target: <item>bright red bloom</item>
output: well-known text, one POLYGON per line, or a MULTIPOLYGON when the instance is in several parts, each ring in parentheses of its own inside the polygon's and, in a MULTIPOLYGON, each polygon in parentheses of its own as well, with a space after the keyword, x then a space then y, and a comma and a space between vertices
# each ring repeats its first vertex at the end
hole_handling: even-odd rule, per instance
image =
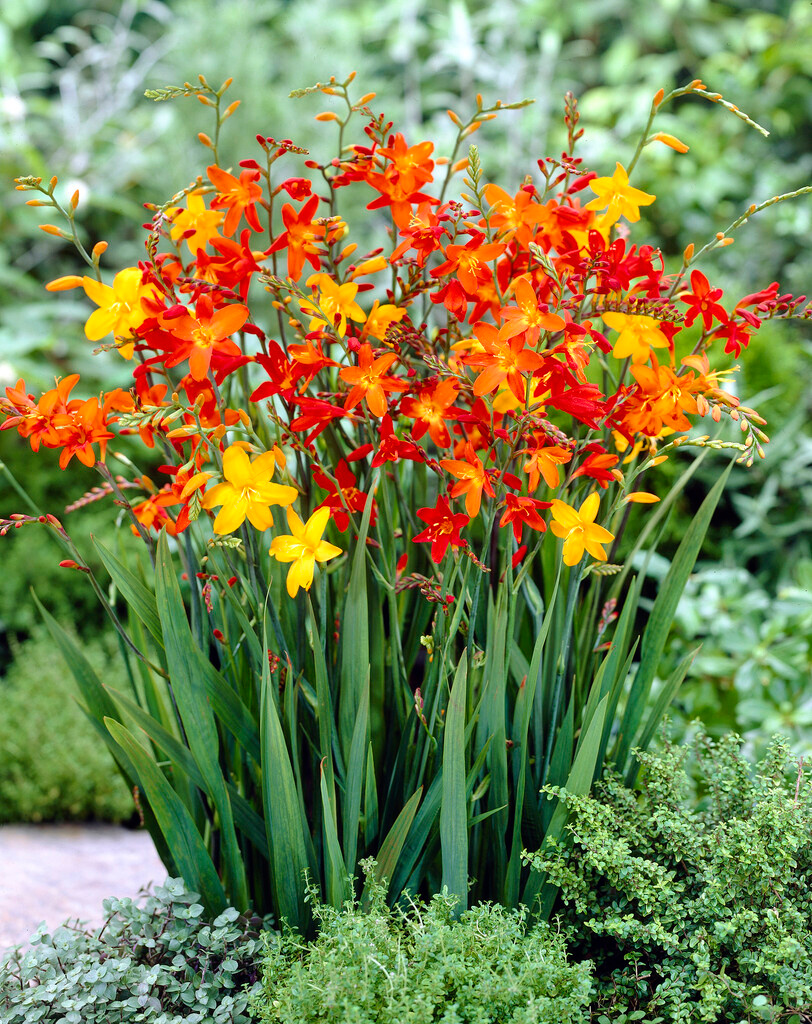
POLYGON ((413 538, 413 542, 425 542, 431 544, 431 558, 437 565, 441 562, 449 546, 456 548, 467 546, 467 541, 460 538, 460 530, 469 523, 469 518, 464 513, 452 513, 448 501, 443 497, 438 497, 435 508, 422 508, 417 510, 417 517, 427 524, 426 528, 413 538))
MULTIPOLYGON (((330 508, 331 517, 338 529, 343 533, 349 525, 349 512, 363 514, 368 496, 356 487, 357 479, 348 466, 346 460, 342 458, 337 464, 334 475, 335 482, 329 479, 322 470, 315 469, 312 476, 318 486, 329 492, 327 496, 316 508, 330 508)), ((377 509, 373 498, 370 521, 370 525, 374 525, 377 517, 377 509)))
POLYGON ((381 421, 380 438, 377 450, 371 461, 371 467, 376 468, 386 462, 396 462, 403 459, 421 462, 425 461, 425 456, 419 447, 413 442, 398 438, 395 433, 391 416, 387 413, 381 421))
POLYGON ((698 316, 702 315, 703 325, 706 331, 710 329, 715 319, 725 325, 728 321, 728 316, 724 308, 717 302, 723 295, 722 289, 711 289, 707 278, 700 272, 695 270, 691 274, 691 283, 692 293, 684 293, 679 296, 680 301, 685 303, 690 307, 685 316, 684 322, 686 327, 690 327, 698 316))
POLYGON ((488 264, 503 254, 507 246, 501 243, 486 243, 484 234, 478 233, 464 245, 454 244, 445 247, 446 262, 431 270, 431 276, 440 278, 455 274, 468 294, 475 295, 478 288, 491 274, 488 264))
POLYGON ((473 445, 469 442, 464 449, 465 460, 440 460, 440 465, 458 480, 451 490, 451 497, 457 497, 462 494, 466 494, 465 505, 469 517, 474 518, 479 513, 483 489, 490 498, 495 496, 489 477, 488 472, 474 450, 473 445))
POLYGON ((544 532, 547 528, 545 522, 539 514, 540 510, 550 508, 551 502, 543 501, 529 497, 517 496, 507 492, 505 498, 505 510, 499 523, 499 527, 511 524, 517 545, 521 538, 522 526, 526 525, 537 532, 544 532))

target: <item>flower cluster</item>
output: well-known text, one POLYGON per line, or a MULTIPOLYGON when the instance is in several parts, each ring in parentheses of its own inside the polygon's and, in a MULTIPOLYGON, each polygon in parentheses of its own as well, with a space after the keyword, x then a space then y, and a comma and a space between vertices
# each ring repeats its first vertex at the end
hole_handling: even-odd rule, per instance
MULTIPOLYGON (((662 460, 701 417, 731 417, 743 426, 745 461, 765 442, 760 419, 723 388, 723 374, 711 368, 708 351, 719 342, 736 357, 766 317, 793 315, 800 300, 779 294, 777 284, 731 303, 695 268, 692 246, 677 271, 668 274, 659 248, 631 240, 629 227, 656 198, 631 186, 624 165, 600 178, 571 153, 538 162, 538 173, 505 187, 485 181, 474 146, 466 161, 441 161, 430 142, 412 143, 369 109, 370 95, 349 106, 351 116, 365 119, 365 138, 323 165, 308 159, 292 178, 277 175, 277 163, 303 159, 298 146, 259 136, 259 159, 244 159, 236 174, 214 161, 199 180, 153 213, 144 260, 103 284, 96 247, 92 276, 59 278, 50 290, 82 287, 93 305, 84 333, 133 363, 133 386, 82 401, 69 398, 79 376, 68 376, 37 400, 20 380, 0 401, 4 429, 16 428, 33 446, 59 449, 63 469, 74 455, 87 465, 102 461, 114 435, 136 434, 162 457, 160 486, 138 477, 147 493, 131 508, 141 528, 180 532, 207 513, 215 535, 273 528, 272 506, 285 507, 291 534, 273 537, 269 554, 289 564, 288 592, 311 587, 315 563, 336 558, 342 549, 322 539, 330 522, 337 533, 357 531, 364 511, 376 525, 376 482, 383 473, 395 481, 400 509, 398 539, 403 555, 423 544, 435 564, 484 537, 482 560, 499 530, 515 567, 548 529, 563 541, 563 561, 575 567, 585 555, 603 561, 614 535, 602 525, 624 502, 657 500, 633 486, 642 471, 662 460), (361 190, 383 246, 360 253, 338 211, 343 189, 361 190), (468 174, 459 198, 445 199, 452 176, 464 169, 468 174)), ((502 108, 484 109, 481 98, 468 124, 450 111, 461 141, 502 108)), ((54 184, 18 178, 18 189, 39 191, 55 207, 54 184)), ((348 97, 349 81, 317 87, 327 94, 348 97)), ((573 146, 578 109, 568 100, 568 122, 573 146)))

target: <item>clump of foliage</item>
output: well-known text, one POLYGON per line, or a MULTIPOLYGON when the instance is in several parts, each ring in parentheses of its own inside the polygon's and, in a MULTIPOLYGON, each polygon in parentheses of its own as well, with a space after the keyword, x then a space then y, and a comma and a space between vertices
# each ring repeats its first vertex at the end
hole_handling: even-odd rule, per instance
POLYGON ((617 1020, 620 1013, 643 1012, 646 1019, 679 1022, 802 1021, 804 1009, 812 1006, 812 951, 807 940, 812 931, 812 783, 803 762, 793 764, 785 741, 777 736, 755 770, 744 759, 735 733, 716 741, 699 732, 690 748, 696 757, 689 776, 688 748, 667 745, 663 754, 638 754, 643 769, 639 793, 610 778, 593 798, 556 791, 570 811, 569 843, 552 843, 530 860, 560 887, 564 906, 562 926, 573 956, 594 959, 599 990, 598 1020, 617 1020))
POLYGON ((366 862, 368 907, 353 899, 341 909, 315 903, 313 912, 320 925, 319 937, 309 945, 293 932, 271 936, 264 961, 262 994, 254 1002, 255 1011, 264 1024, 307 1024, 311 1022, 367 1024, 427 1024, 431 1022, 484 1024, 493 1021, 515 1024, 564 1024, 583 1021, 591 989, 590 964, 569 964, 562 937, 545 924, 530 926, 525 909, 507 910, 497 904, 481 904, 457 917, 458 901, 446 893, 434 897, 428 904, 416 900, 406 909, 388 908, 385 888, 374 881, 370 862, 366 862))
MULTIPOLYGON (((0 822, 75 820, 95 819, 118 822, 130 818, 135 812, 134 802, 110 755, 75 699, 73 682, 66 673, 62 656, 42 627, 30 640, 14 647, 15 660, 0 682, 0 822)), ((117 686, 114 676, 123 674, 114 637, 109 633, 83 643, 84 654, 99 674, 117 686)))
POLYGON ((108 916, 103 928, 92 931, 66 926, 49 935, 43 925, 32 938, 32 947, 24 953, 17 949, 0 967, 0 1011, 6 1024, 73 1022, 104 1024, 111 1022, 148 1022, 152 1024, 198 1023, 241 1024, 251 1019, 246 1009, 252 993, 258 988, 254 961, 261 949, 258 919, 247 919, 230 907, 211 922, 205 921, 197 893, 187 891, 181 879, 169 879, 143 900, 111 899, 103 903, 108 916))
POLYGON ((809 692, 809 681, 812 676, 812 559, 795 562, 782 586, 762 586, 746 569, 732 565, 708 565, 692 576, 678 605, 668 654, 675 664, 702 642, 674 704, 674 720, 683 726, 696 717, 701 719, 713 736, 735 728, 748 741, 748 753, 763 753, 771 733, 779 732, 787 737, 796 751, 807 755, 812 747, 812 696, 809 692))

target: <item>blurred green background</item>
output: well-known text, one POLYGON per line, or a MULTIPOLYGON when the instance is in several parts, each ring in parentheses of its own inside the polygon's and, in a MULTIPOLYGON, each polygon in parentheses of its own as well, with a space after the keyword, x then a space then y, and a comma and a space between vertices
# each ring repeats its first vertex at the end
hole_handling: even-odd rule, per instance
MULTIPOLYGON (((31 390, 50 386, 55 373, 82 372, 88 387, 124 385, 127 371, 122 362, 95 358, 81 331, 88 307, 77 293, 47 296, 41 285, 59 274, 82 272, 72 249, 36 229, 47 218, 25 206, 11 179, 20 174, 59 175, 62 197, 81 192, 77 220, 90 244, 104 238, 112 244, 103 262, 111 273, 141 257, 143 202, 162 202, 205 169, 209 156, 195 135, 210 128, 205 111, 191 99, 159 104, 144 99, 144 90, 206 76, 214 85, 233 75, 230 96, 243 104, 225 128, 222 147, 230 163, 256 155, 255 133, 289 139, 322 155, 333 138, 312 116, 329 105, 324 96, 288 99, 289 91, 356 70, 358 93, 375 90, 374 110, 384 110, 411 142, 430 137, 446 153, 454 132, 445 109, 467 113, 479 91, 487 101, 534 98, 535 104, 490 122, 476 136, 486 172, 510 191, 541 157, 563 149, 563 94, 570 89, 579 99, 584 164, 604 175, 631 156, 654 93, 700 78, 770 131, 767 139, 719 106, 693 97, 672 105, 656 123, 691 146, 682 157, 663 146, 648 146, 635 172, 635 185, 659 197, 632 237, 658 241, 673 267, 687 243, 703 244, 749 205, 812 182, 812 5, 806 0, 664 0, 645 6, 629 0, 524 0, 429 2, 417 0, 18 0, 0 6, 0 178, 7 186, 0 212, 0 387, 23 375, 31 390)), ((677 729, 699 713, 714 731, 738 727, 758 746, 772 728, 785 729, 799 749, 812 750, 812 430, 812 326, 785 322, 766 325, 741 360, 738 393, 748 403, 757 396, 774 439, 764 463, 735 473, 709 540, 705 561, 675 621, 671 658, 701 640, 704 648, 676 705, 677 729)), ((0 595, 0 718, 32 687, 51 694, 38 717, 43 738, 53 734, 70 699, 60 663, 38 630, 29 588, 113 665, 116 656, 83 575, 58 570, 59 550, 29 529, 2 539, 3 586, 0 595)), ((782 291, 810 291, 812 207, 808 197, 761 213, 701 267, 733 301, 778 279, 782 291)), ((97 482, 92 472, 59 473, 53 452, 34 458, 14 432, 2 432, 0 458, 24 483, 38 504, 57 515, 97 482)), ((121 794, 108 798, 109 766, 96 756, 97 740, 76 721, 89 775, 99 778, 98 797, 36 797, 35 786, 13 811, 17 817, 123 816, 121 794)), ((114 531, 112 507, 92 504, 64 518, 75 536, 114 531)), ((668 526, 675 539, 720 466, 708 458, 668 526)), ((27 510, 0 476, 0 515, 27 510)), ((20 765, 0 755, 0 790, 20 765)), ((663 565, 652 562, 652 586, 663 565)))

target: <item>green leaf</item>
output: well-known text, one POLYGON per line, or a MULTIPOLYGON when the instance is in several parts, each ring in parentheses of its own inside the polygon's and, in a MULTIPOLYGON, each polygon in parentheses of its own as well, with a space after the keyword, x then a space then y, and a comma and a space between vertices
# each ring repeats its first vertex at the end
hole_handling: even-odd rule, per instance
POLYGON ((345 786, 345 793, 342 811, 344 847, 346 859, 346 870, 352 875, 355 870, 355 866, 360 817, 362 787, 366 764, 365 750, 368 742, 369 698, 369 674, 367 674, 367 682, 363 689, 350 747, 345 786))
POLYGON ((105 723, 111 735, 135 766, 147 798, 174 858, 188 887, 199 892, 208 914, 213 915, 220 914, 226 905, 225 893, 211 858, 193 820, 183 803, 167 781, 151 756, 123 725, 108 718, 105 723))
POLYGON ((464 650, 458 664, 450 695, 446 719, 443 752, 442 802, 440 812, 440 832, 442 859, 442 886, 459 899, 453 914, 457 917, 467 909, 468 889, 468 833, 465 758, 465 722, 467 687, 467 656, 464 650))
POLYGON ((188 745, 206 782, 206 786, 219 817, 223 858, 229 885, 229 898, 241 909, 247 909, 249 902, 247 880, 242 855, 237 840, 232 811, 219 759, 220 743, 214 716, 197 666, 202 656, 190 630, 169 550, 166 532, 161 532, 156 553, 156 602, 163 635, 170 682, 181 717, 188 745))
POLYGON ((339 693, 339 734, 341 748, 345 761, 348 757, 357 713, 370 664, 370 620, 367 595, 366 568, 366 543, 373 501, 374 483, 370 488, 352 562, 349 586, 345 600, 342 627, 343 644, 339 693))
POLYGON ((305 874, 309 865, 293 770, 276 706, 270 694, 270 674, 266 662, 262 685, 262 711, 260 727, 262 756, 261 761, 262 793, 267 841, 272 856, 274 893, 280 916, 292 926, 304 931, 309 920, 309 913, 304 901, 305 874))
POLYGON ((732 460, 706 497, 685 533, 657 596, 642 638, 640 663, 632 685, 616 743, 614 760, 619 772, 624 769, 648 701, 649 692, 658 667, 682 592, 693 568, 714 511, 725 486, 733 464, 732 460))
POLYGON ((375 775, 373 747, 370 740, 366 761, 366 773, 364 789, 364 836, 366 845, 370 846, 377 837, 379 824, 379 813, 376 780, 375 775))
POLYGON ((147 629, 159 646, 163 647, 163 635, 155 596, 141 580, 112 552, 99 540, 91 535, 91 539, 105 568, 124 599, 129 609, 134 612, 147 629))
MULTIPOLYGON (((663 686, 650 712, 636 746, 644 751, 647 749, 663 717, 670 706, 684 679, 687 672, 700 649, 701 645, 684 657, 663 686)), ((633 787, 637 774, 637 763, 631 765, 627 774, 626 786, 633 787)))
MULTIPOLYGON (((374 875, 376 882, 392 881, 401 851, 414 819, 422 793, 422 786, 411 796, 399 814, 381 845, 376 858, 376 867, 374 875)), ((368 886, 365 886, 362 896, 362 906, 368 906, 369 902, 368 886)))
POLYGON ((326 902, 334 908, 340 908, 347 894, 347 873, 339 842, 334 808, 330 801, 325 773, 322 769, 320 773, 320 789, 322 808, 322 816, 325 840, 325 858, 326 902))

